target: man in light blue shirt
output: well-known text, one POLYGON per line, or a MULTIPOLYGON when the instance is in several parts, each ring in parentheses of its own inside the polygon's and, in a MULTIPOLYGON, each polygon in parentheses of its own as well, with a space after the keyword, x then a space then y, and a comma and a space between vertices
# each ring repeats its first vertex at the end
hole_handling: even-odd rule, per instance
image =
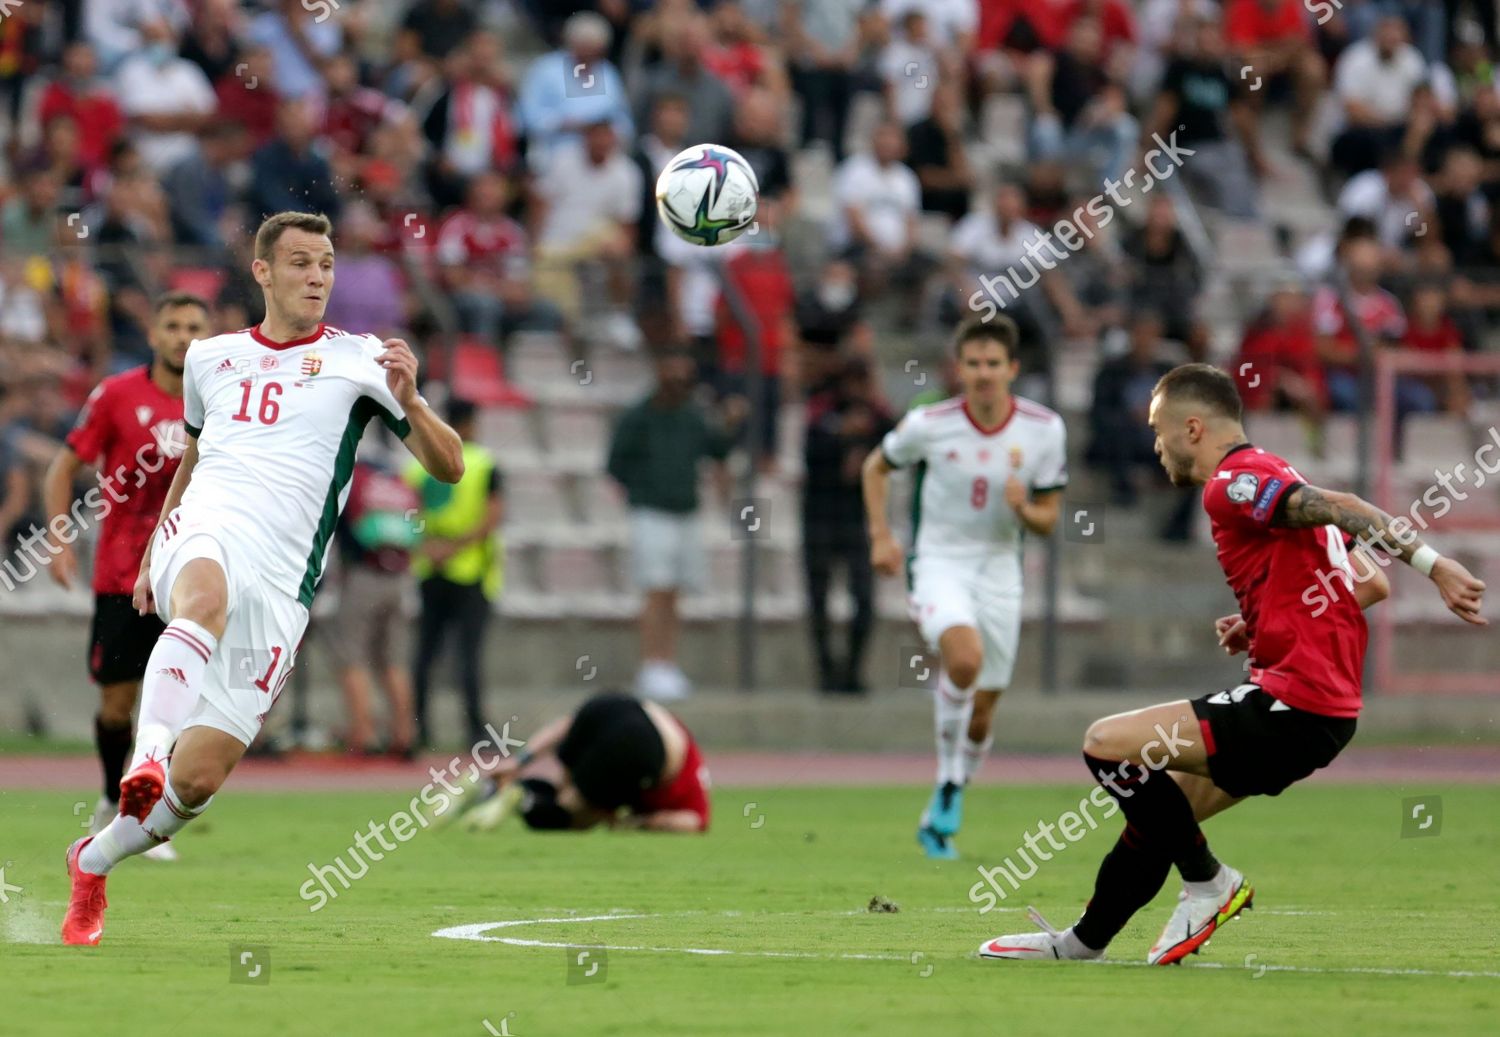
POLYGON ((281 0, 278 10, 269 10, 255 17, 250 24, 248 35, 251 41, 270 50, 276 79, 275 88, 283 98, 297 99, 324 88, 323 78, 308 54, 326 58, 340 51, 343 41, 338 19, 329 16, 339 6, 331 0, 306 6, 299 0, 281 0))
POLYGON ((558 142, 579 140, 582 128, 605 120, 612 124, 619 139, 628 142, 635 136, 628 97, 617 69, 606 57, 613 32, 604 17, 591 12, 581 12, 570 17, 563 26, 562 48, 539 57, 527 71, 519 92, 517 114, 528 139, 528 160, 535 166, 543 165, 558 142))

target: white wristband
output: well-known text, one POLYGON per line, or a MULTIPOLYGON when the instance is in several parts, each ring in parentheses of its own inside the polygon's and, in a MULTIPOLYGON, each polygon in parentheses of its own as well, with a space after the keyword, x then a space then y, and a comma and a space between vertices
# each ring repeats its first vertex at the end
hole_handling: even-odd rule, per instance
POLYGON ((1415 552, 1410 562, 1411 566, 1425 576, 1430 576, 1432 570, 1441 556, 1432 546, 1425 544, 1415 552))

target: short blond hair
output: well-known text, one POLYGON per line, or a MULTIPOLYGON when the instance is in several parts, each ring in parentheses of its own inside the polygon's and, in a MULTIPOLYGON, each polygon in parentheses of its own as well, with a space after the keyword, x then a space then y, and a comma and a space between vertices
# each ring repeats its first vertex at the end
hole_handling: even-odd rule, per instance
POLYGON ((269 263, 272 259, 275 244, 288 229, 295 229, 315 234, 331 237, 332 227, 331 221, 323 214, 287 211, 275 214, 265 219, 258 229, 255 238, 254 257, 269 263))

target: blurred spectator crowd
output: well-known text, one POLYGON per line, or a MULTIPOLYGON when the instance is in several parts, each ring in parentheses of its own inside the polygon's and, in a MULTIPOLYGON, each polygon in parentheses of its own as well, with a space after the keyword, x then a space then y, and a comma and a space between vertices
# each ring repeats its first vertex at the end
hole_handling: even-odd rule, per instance
MULTIPOLYGON (((1150 384, 1165 366, 1190 358, 1255 364, 1248 404, 1320 415, 1358 407, 1359 322, 1374 344, 1435 352, 1484 349, 1500 315, 1500 106, 1495 0, 660 0, 26 0, 0 21, 0 529, 36 512, 26 473, 46 463, 87 392, 103 376, 146 361, 151 297, 174 287, 209 298, 219 330, 243 328, 262 316, 248 251, 259 219, 280 209, 319 210, 334 219, 339 262, 328 322, 349 331, 404 336, 424 354, 461 337, 499 353, 518 332, 553 333, 564 343, 690 355, 710 406, 747 400, 761 440, 746 444, 764 471, 775 466, 778 404, 807 403, 807 471, 840 478, 890 416, 882 371, 900 371, 914 335, 930 338, 993 299, 1021 325, 1026 373, 1047 377, 1064 347, 1086 350, 1095 387, 1084 446, 1126 502, 1136 493, 1129 470, 1153 465, 1143 414, 1150 384), (671 155, 702 141, 737 148, 756 170, 763 196, 756 229, 729 247, 700 250, 673 237, 656 219, 652 185, 671 155), (1276 276, 1255 282, 1246 323, 1207 311, 1217 238, 1239 224, 1272 232, 1276 276), (1338 226, 1278 225, 1277 185, 1294 163, 1314 180, 1338 226), (1165 145, 1187 156, 1150 186, 1128 176, 1165 145), (1067 223, 1066 255, 1037 241, 1067 223)), ((1410 376, 1399 387, 1400 410, 1463 412, 1470 392, 1461 380, 1410 376)), ((827 683, 857 686, 857 677, 825 658, 827 683)), ((852 497, 827 507, 858 526, 852 497)), ((846 550, 845 533, 818 529, 819 541, 846 550)))

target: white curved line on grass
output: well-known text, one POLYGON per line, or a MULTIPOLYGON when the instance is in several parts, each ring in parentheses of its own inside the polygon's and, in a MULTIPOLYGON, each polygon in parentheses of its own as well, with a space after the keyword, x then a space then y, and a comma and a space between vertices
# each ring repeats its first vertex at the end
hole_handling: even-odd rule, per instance
MULTIPOLYGON (((664 947, 642 945, 584 944, 487 935, 493 930, 538 925, 669 917, 712 914, 703 910, 665 913, 624 913, 494 921, 448 927, 432 932, 432 937, 483 942, 494 942, 521 947, 554 948, 589 948, 613 951, 636 951, 652 953, 676 953, 706 956, 748 956, 774 958, 829 960, 870 960, 909 961, 910 955, 741 950, 718 948, 664 947)), ((1327 967, 1265 964, 1243 965, 1208 962, 1180 963, 1187 968, 1239 971, 1342 975, 1364 975, 1500 979, 1500 972, 1479 970, 1431 970, 1411 968, 1367 967, 1327 967)), ((1142 961, 1118 959, 1098 959, 1081 964, 1128 967, 1153 967, 1142 961)), ((743 916, 743 911, 718 912, 725 917, 743 916)), ((1283 914, 1315 914, 1320 912, 1288 912, 1283 914)), ((859 914, 864 912, 841 912, 833 914, 859 914)))
MULTIPOLYGON (((910 955, 888 954, 833 953, 782 951, 737 950, 721 948, 661 947, 638 945, 587 944, 571 942, 561 942, 486 935, 491 930, 530 925, 586 922, 667 917, 667 914, 612 914, 604 915, 512 920, 454 926, 435 931, 432 936, 440 938, 502 943, 513 946, 549 948, 588 948, 612 951, 641 951, 653 953, 677 953, 707 956, 746 956, 800 959, 909 961, 910 955)), ((734 916, 740 912, 726 912, 734 916)))

